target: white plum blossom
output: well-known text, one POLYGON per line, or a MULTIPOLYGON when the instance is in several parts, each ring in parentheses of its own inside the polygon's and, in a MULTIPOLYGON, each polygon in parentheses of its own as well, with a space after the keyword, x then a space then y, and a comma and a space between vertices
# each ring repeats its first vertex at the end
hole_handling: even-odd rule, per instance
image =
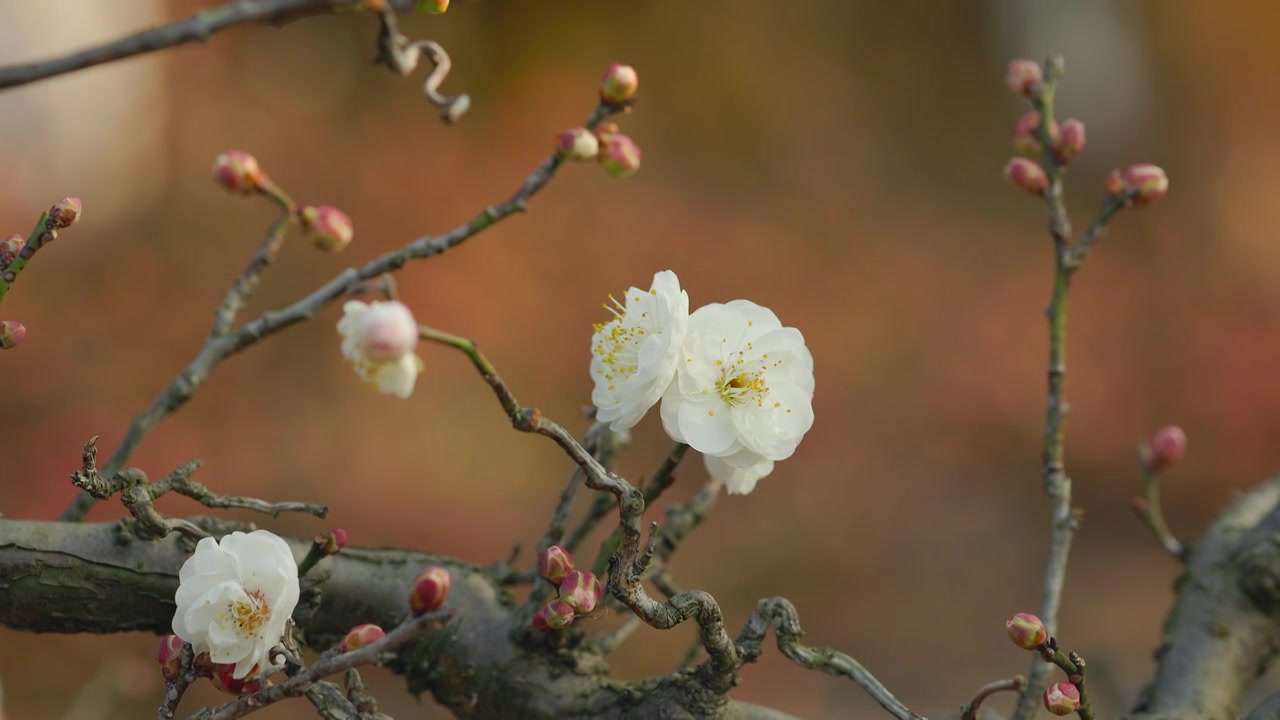
POLYGON ((688 295, 681 289, 675 272, 669 270, 656 273, 649 291, 632 287, 626 293, 622 303, 611 297, 612 305, 604 305, 615 317, 606 323, 597 324, 591 341, 592 357, 590 370, 594 385, 592 400, 597 409, 596 420, 608 424, 614 432, 625 431, 636 425, 661 397, 671 383, 681 356, 681 347, 689 320, 688 295))
POLYGON ((742 477, 740 486, 749 487, 763 475, 761 461, 776 462, 790 457, 813 422, 812 398, 814 393, 813 361, 799 330, 783 326, 772 311, 747 300, 736 300, 725 304, 711 303, 691 313, 676 376, 662 398, 661 415, 665 430, 673 439, 739 469, 756 468, 742 477))
POLYGON ((423 362, 414 352, 419 336, 418 326, 407 306, 397 301, 365 303, 358 301, 349 301, 344 306, 344 315, 337 324, 337 330, 343 336, 342 353, 352 362, 357 373, 362 379, 386 393, 406 399, 412 392, 417 376, 423 369, 423 362))
POLYGON ((774 468, 774 461, 762 459, 753 465, 745 468, 740 468, 729 464, 725 459, 704 454, 704 464, 711 478, 723 484, 728 494, 748 494, 753 490, 758 480, 770 474, 774 468))
POLYGON ((266 667, 269 650, 280 642, 289 619, 299 600, 298 568, 291 550, 282 538, 266 530, 257 530, 250 533, 234 532, 218 541, 204 537, 179 571, 180 584, 176 594, 177 609, 171 627, 179 638, 192 645, 195 653, 208 652, 213 663, 234 664, 233 679, 243 679, 257 666, 266 667))

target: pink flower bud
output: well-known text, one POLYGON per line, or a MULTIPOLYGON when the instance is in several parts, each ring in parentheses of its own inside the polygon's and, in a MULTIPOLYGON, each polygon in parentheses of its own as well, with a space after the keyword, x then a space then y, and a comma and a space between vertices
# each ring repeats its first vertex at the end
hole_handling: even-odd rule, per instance
POLYGON ((266 180, 255 157, 242 151, 230 150, 217 156, 212 171, 213 176, 216 182, 231 191, 246 194, 254 192, 260 189, 266 180))
POLYGON ((1061 126, 1059 137, 1054 146, 1054 154, 1059 163, 1066 164, 1076 157, 1084 148, 1086 144, 1086 136, 1084 123, 1076 119, 1067 119, 1061 126))
POLYGON ((574 563, 571 555, 562 546, 552 545, 539 556, 539 571, 542 577, 554 583, 559 583, 566 575, 574 570, 574 563))
POLYGON ((419 328, 408 307, 398 301, 374 302, 358 316, 352 332, 356 346, 363 355, 376 362, 395 362, 415 349, 419 338, 419 328))
POLYGON ((632 139, 625 135, 619 133, 602 136, 599 158, 599 162, 608 174, 613 177, 623 177, 633 174, 639 169, 641 161, 641 151, 632 139))
MULTIPOLYGON (((1038 112, 1032 111, 1021 116, 1015 124, 1013 134, 1015 153, 1030 157, 1039 157, 1043 151, 1043 146, 1040 140, 1039 129, 1041 118, 1038 112)), ((1052 141, 1057 142, 1059 135, 1059 128, 1056 122, 1050 122, 1050 136, 1052 141)))
POLYGON ((1009 636, 1016 646, 1028 650, 1038 649, 1048 642, 1048 632, 1042 621, 1035 615, 1028 613, 1017 613, 1009 618, 1006 622, 1006 626, 1009 636))
POLYGON ((1122 176, 1127 187, 1135 193, 1133 200, 1134 205, 1144 205, 1163 198, 1167 192, 1169 181, 1163 169, 1155 165, 1149 164, 1136 164, 1130 166, 1123 171, 1122 176))
POLYGON ((418 0, 416 7, 420 12, 431 14, 442 14, 447 11, 449 4, 449 0, 418 0))
POLYGON ((532 622, 534 628, 540 631, 544 631, 563 629, 573 622, 575 615, 574 608, 562 600, 553 600, 534 614, 532 622))
POLYGON ((611 104, 617 104, 631 99, 636 93, 638 86, 638 75, 634 68, 630 66, 614 63, 609 66, 602 80, 600 96, 603 102, 611 104))
POLYGON ((436 566, 427 569, 414 580, 409 597, 409 604, 414 615, 421 615, 439 608, 444 604, 448 596, 451 584, 451 578, 449 573, 444 567, 436 566))
POLYGON ((75 197, 65 197, 53 205, 49 210, 48 225, 50 229, 62 229, 70 226, 76 222, 82 214, 82 204, 80 199, 75 197))
POLYGON ((1055 684, 1046 689, 1043 698, 1045 707, 1054 715, 1063 716, 1076 712, 1080 706, 1080 694, 1078 688, 1072 683, 1068 681, 1063 681, 1055 684))
POLYGON ((1009 160, 1003 171, 1005 177, 1013 184, 1029 193, 1036 195, 1042 195, 1048 187, 1048 177, 1044 170, 1035 162, 1026 158, 1016 157, 1009 160))
POLYGON ((347 535, 344 529, 336 528, 324 535, 317 538, 316 541, 322 545, 321 550, 324 556, 330 556, 335 555, 343 549, 347 543, 347 535))
POLYGON ((599 150, 599 140, 592 132, 584 128, 579 127, 566 130, 558 136, 558 150, 567 158, 573 160, 585 160, 595 158, 599 150))
POLYGON ((25 327, 22 323, 15 321, 0 321, 0 349, 10 349, 21 343, 25 338, 27 332, 25 327))
POLYGON ((252 680, 260 671, 257 664, 248 672, 244 678, 238 679, 234 678, 235 664, 214 664, 210 680, 212 685, 220 691, 233 696, 242 696, 256 692, 271 685, 269 681, 252 680))
POLYGON ((595 609, 603 593, 603 587, 597 576, 592 573, 579 570, 574 570, 566 575, 559 584, 559 598, 576 610, 579 614, 588 614, 595 609))
POLYGON ((1014 59, 1008 65, 1006 75, 1006 84, 1012 92, 1020 96, 1029 97, 1033 89, 1043 81, 1043 74, 1040 66, 1037 62, 1026 59, 1014 59))
POLYGON ((339 647, 342 652, 348 652, 362 648, 384 638, 387 634, 379 626, 372 624, 364 624, 352 628, 340 643, 339 647))
POLYGON ((1180 461, 1185 454, 1187 438, 1183 430, 1177 426, 1167 426, 1161 428, 1154 433, 1149 441, 1146 461, 1148 472, 1157 473, 1180 461))
POLYGON ((14 234, 10 234, 0 240, 0 270, 4 269, 14 260, 25 245, 25 240, 22 235, 14 234))
POLYGON ((300 213, 301 222, 304 233, 317 248, 332 252, 340 252, 352 241, 354 231, 350 218, 338 208, 327 205, 305 206, 300 213))
POLYGON ((162 637, 157 653, 156 659, 160 667, 162 675, 167 683, 172 683, 176 682, 181 672, 183 650, 185 645, 181 638, 171 634, 162 637))

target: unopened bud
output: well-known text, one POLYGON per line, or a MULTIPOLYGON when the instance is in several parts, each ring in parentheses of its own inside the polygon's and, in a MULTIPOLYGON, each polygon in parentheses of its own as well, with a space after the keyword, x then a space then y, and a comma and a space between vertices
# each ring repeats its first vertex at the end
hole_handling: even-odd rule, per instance
POLYGON ((25 245, 25 240, 22 235, 14 234, 10 234, 0 240, 0 271, 6 267, 14 260, 25 245))
POLYGON ((48 228, 56 230, 68 227, 76 222, 82 214, 82 204, 80 199, 75 197, 64 197, 52 206, 49 211, 48 228))
POLYGON ((347 544, 347 535, 344 529, 336 528, 324 535, 317 537, 316 541, 321 547, 321 551, 324 556, 331 556, 336 554, 342 550, 347 544))
POLYGON ((600 94, 602 101, 612 104, 620 103, 630 99, 635 95, 638 87, 638 75, 635 69, 628 65, 614 63, 610 65, 603 77, 600 94))
POLYGON ((554 583, 559 583, 566 575, 574 570, 574 564, 571 554, 564 548, 554 544, 541 554, 539 558, 539 571, 542 577, 554 583))
POLYGON ((1119 169, 1113 169, 1106 177, 1104 181, 1104 188, 1105 194, 1109 197, 1116 198, 1122 196, 1126 191, 1126 185, 1119 169))
POLYGON ((600 142, 604 142, 608 137, 619 134, 619 128, 617 124, 612 122, 600 122, 596 127, 594 132, 600 142))
POLYGON ((1014 185, 1032 194, 1042 195, 1048 187, 1049 181, 1046 173, 1037 163, 1027 158, 1016 157, 1009 160, 1003 171, 1005 177, 1014 185))
POLYGON ((1076 157, 1084 148, 1086 144, 1086 135, 1084 123, 1076 119, 1068 119, 1062 124, 1058 139, 1054 145, 1054 154, 1059 163, 1066 164, 1076 157))
POLYGON ((27 331, 25 327, 21 322, 13 321, 0 321, 0 349, 10 349, 21 343, 25 338, 27 331))
POLYGON ((1072 683, 1068 681, 1062 681, 1050 686, 1044 693, 1043 698, 1045 707, 1054 715, 1063 716, 1076 712, 1080 706, 1080 694, 1078 688, 1072 683))
POLYGON ((563 629, 573 622, 575 615, 573 607, 561 600, 553 600, 535 613, 532 622, 534 628, 540 631, 544 631, 563 629))
POLYGON ((595 158, 599 150, 599 140, 591 131, 580 127, 567 130, 558 136, 558 149, 566 158, 574 160, 583 160, 595 158))
POLYGON ((270 681, 252 680, 260 672, 258 664, 254 666, 243 678, 238 679, 234 678, 235 664, 214 664, 210 681, 213 686, 220 691, 233 696, 242 696, 256 692, 271 685, 270 681))
POLYGON ((414 615, 421 615, 439 608, 444 604, 448 596, 451 584, 451 578, 449 573, 444 567, 436 566, 427 569, 414 580, 409 597, 409 604, 414 615))
POLYGON ((1028 650, 1038 649, 1048 642, 1048 632, 1042 621, 1035 615, 1028 613, 1017 613, 1009 618, 1006 622, 1006 626, 1009 636, 1016 646, 1028 650))
MULTIPOLYGON (((1030 157, 1039 157, 1043 151, 1043 145, 1040 139, 1039 129, 1041 118, 1038 112, 1032 111, 1023 115, 1016 121, 1013 131, 1015 153, 1030 157)), ((1051 141, 1056 143, 1058 139, 1060 130, 1056 122, 1051 122, 1049 129, 1051 141)))
POLYGON ((344 212, 335 207, 326 205, 304 207, 299 214, 304 233, 317 248, 332 252, 340 252, 352 241, 354 231, 351 220, 344 212))
POLYGON ((362 648, 384 638, 386 634, 381 627, 373 624, 364 624, 352 628, 342 640, 339 647, 342 652, 348 652, 362 648))
POLYGON ((601 145, 599 157, 599 162, 609 175, 616 178, 623 177, 633 174, 639 169, 641 161, 641 150, 630 137, 619 133, 615 133, 601 137, 601 145))
POLYGON ((217 156, 212 171, 215 181, 230 191, 246 194, 254 192, 261 188, 265 180, 264 176, 255 157, 245 152, 236 150, 230 150, 217 156))
POLYGON ((1037 62, 1026 59, 1014 59, 1007 65, 1006 84, 1013 93, 1026 97, 1030 96, 1033 89, 1043 81, 1043 74, 1040 66, 1037 62))
POLYGON ((449 0, 418 0, 416 7, 419 12, 430 14, 441 14, 447 11, 449 4, 449 0))
POLYGON ((1123 171, 1122 176, 1127 188, 1134 193, 1133 201, 1134 205, 1144 205, 1163 198, 1167 192, 1169 182, 1165 171, 1158 166, 1151 164, 1136 164, 1130 166, 1123 171))
POLYGON ((598 577, 594 573, 578 570, 574 570, 566 575, 559 584, 559 597, 581 614, 588 614, 595 609, 603 593, 603 587, 598 577))
POLYGON ((1149 472, 1157 473, 1180 461, 1185 454, 1187 438, 1183 430, 1177 426, 1167 426, 1159 429, 1152 436, 1147 446, 1144 460, 1149 472))
POLYGON ((156 659, 160 667, 162 675, 167 683, 175 683, 181 674, 182 655, 185 644, 182 639, 173 634, 162 637, 157 653, 156 659))
POLYGON ((414 350, 419 339, 419 327, 409 308, 399 301, 376 301, 363 312, 348 316, 353 318, 347 338, 355 342, 355 348, 361 354, 377 362, 388 362, 397 361, 414 350))

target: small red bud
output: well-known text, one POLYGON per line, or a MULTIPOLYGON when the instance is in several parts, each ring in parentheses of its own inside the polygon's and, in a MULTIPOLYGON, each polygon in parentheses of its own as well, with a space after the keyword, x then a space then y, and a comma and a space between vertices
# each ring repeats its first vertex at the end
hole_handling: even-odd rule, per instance
POLYGON ((601 137, 601 145, 599 157, 599 162, 609 175, 616 178, 628 176, 638 171, 641 161, 641 150, 630 137, 619 133, 616 133, 601 137))
POLYGON ((212 171, 215 181, 230 191, 246 194, 252 193, 260 189, 266 180, 255 157, 245 152, 236 150, 230 150, 217 156, 212 171))
POLYGON ((1048 632, 1042 621, 1035 615, 1028 613, 1017 613, 1009 618, 1006 622, 1006 626, 1009 636, 1016 646, 1028 650, 1038 649, 1048 642, 1048 632))
POLYGON ((1076 712, 1080 706, 1080 694, 1078 689, 1072 682, 1062 681, 1050 686, 1044 693, 1043 699, 1045 707, 1054 715, 1063 716, 1076 712))
POLYGON ((1005 177, 1013 184, 1031 194, 1040 195, 1044 193, 1049 184, 1047 175, 1041 166, 1033 161, 1026 158, 1016 157, 1009 160, 1003 171, 1005 177))
POLYGON ((599 150, 599 139, 590 131, 584 128, 576 127, 565 131, 558 136, 558 150, 567 158, 573 160, 584 160, 596 158, 599 150))
POLYGON ((1086 144, 1086 136, 1084 123, 1076 119, 1067 119, 1061 126, 1059 137, 1054 146, 1054 154, 1059 163, 1066 164, 1076 157, 1084 148, 1086 144))
POLYGON ((331 556, 336 554, 342 550, 347 544, 347 533, 342 528, 336 528, 317 538, 316 542, 322 545, 321 549, 324 556, 331 556))
POLYGON ((48 227, 55 230, 68 227, 75 223, 82 215, 82 203, 80 199, 75 197, 65 197, 53 205, 49 210, 48 227))
POLYGON ((451 584, 451 578, 449 573, 444 567, 436 566, 424 571, 414 580, 409 597, 409 603, 414 615, 421 615, 439 608, 444 604, 447 599, 451 584))
POLYGON ((563 629, 573 622, 575 615, 574 608, 562 600, 553 600, 534 614, 532 622, 534 628, 543 632, 555 629, 563 629))
POLYGON ((182 655, 185 644, 182 639, 173 634, 162 637, 156 656, 162 675, 167 683, 175 683, 181 673, 182 655))
POLYGON ((352 628, 340 643, 339 647, 342 652, 348 652, 362 648, 384 638, 386 634, 381 627, 373 624, 364 624, 352 628))
POLYGON ((27 331, 25 327, 21 322, 13 321, 0 321, 0 349, 10 349, 21 343, 25 338, 27 331))
POLYGON ((354 230, 350 218, 338 208, 327 205, 305 206, 300 213, 301 222, 304 233, 317 248, 332 252, 340 252, 352 241, 354 230))
POLYGON ((581 614, 588 614, 595 609, 603 593, 603 587, 597 576, 592 573, 579 570, 574 570, 566 575, 559 584, 559 597, 581 614))
POLYGON ((1029 97, 1036 86, 1043 82, 1043 74, 1040 66, 1037 62, 1026 59, 1014 59, 1007 65, 1006 83, 1010 90, 1017 95, 1029 97))
POLYGON ((1127 188, 1134 192, 1133 204, 1138 205, 1144 205, 1163 198, 1167 192, 1169 182, 1165 171, 1156 165, 1148 164, 1136 164, 1130 166, 1123 171, 1122 176, 1127 188))
POLYGON ((236 664, 215 664, 212 671, 211 684, 220 691, 233 696, 242 696, 256 692, 271 685, 269 681, 252 680, 260 671, 257 664, 243 678, 237 679, 233 677, 236 664))
POLYGON ((574 570, 574 564, 571 554, 561 546, 553 545, 543 552, 539 558, 539 571, 542 577, 554 583, 558 583, 568 574, 574 570))
MULTIPOLYGON (((1039 129, 1041 117, 1038 112, 1032 111, 1023 115, 1016 121, 1013 131, 1014 148, 1017 154, 1030 157, 1039 157, 1043 151, 1043 146, 1040 140, 1039 129)), ((1056 122, 1051 122, 1049 130, 1051 141, 1057 142, 1060 130, 1056 122)))
POLYGON ((1180 461, 1185 454, 1187 438, 1183 430, 1177 426, 1166 426, 1156 431, 1149 440, 1146 461, 1148 472, 1157 473, 1180 461))
POLYGON ((600 96, 603 102, 611 104, 621 103, 633 97, 636 93, 638 86, 638 75, 635 69, 631 66, 614 63, 609 66, 602 80, 600 96))

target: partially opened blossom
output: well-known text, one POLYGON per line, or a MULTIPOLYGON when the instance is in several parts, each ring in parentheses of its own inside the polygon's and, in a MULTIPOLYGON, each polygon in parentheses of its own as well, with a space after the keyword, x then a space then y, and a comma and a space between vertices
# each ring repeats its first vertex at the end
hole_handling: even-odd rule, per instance
POLYGON ((265 530, 257 530, 251 533, 234 532, 217 541, 212 538, 203 538, 180 570, 180 584, 176 594, 177 609, 172 622, 173 633, 193 646, 194 653, 208 652, 212 663, 234 665, 232 678, 244 679, 256 665, 267 666, 269 652, 282 638, 286 624, 299 600, 299 585, 296 562, 290 549, 283 539, 265 530))
POLYGON ((592 358, 590 370, 594 385, 592 400, 597 409, 596 420, 608 424, 614 432, 626 431, 637 424, 666 391, 676 371, 689 318, 687 293, 681 289, 676 274, 669 270, 656 273, 649 291, 631 287, 625 294, 623 303, 611 298, 613 305, 605 307, 615 316, 608 323, 596 324, 591 342, 592 358))
POLYGON ((342 353, 352 362, 357 373, 362 379, 386 393, 406 398, 412 393, 417 377, 423 367, 422 361, 414 352, 418 339, 418 325, 407 307, 398 301, 365 303, 358 301, 349 301, 344 306, 344 315, 337 325, 337 331, 343 336, 342 353))
MULTIPOLYGON (((814 391, 813 361, 799 330, 783 326, 772 311, 745 299, 706 305, 690 315, 675 380, 662 397, 661 414, 665 430, 673 439, 739 469, 753 468, 759 480, 762 461, 780 461, 790 456, 813 423, 812 399, 814 391)), ((738 482, 748 485, 746 474, 738 482)))
POLYGON ((722 458, 708 455, 704 455, 704 463, 710 477, 723 485, 729 494, 747 494, 751 492, 759 480, 772 472, 775 465, 774 461, 762 459, 747 467, 735 467, 722 458))

